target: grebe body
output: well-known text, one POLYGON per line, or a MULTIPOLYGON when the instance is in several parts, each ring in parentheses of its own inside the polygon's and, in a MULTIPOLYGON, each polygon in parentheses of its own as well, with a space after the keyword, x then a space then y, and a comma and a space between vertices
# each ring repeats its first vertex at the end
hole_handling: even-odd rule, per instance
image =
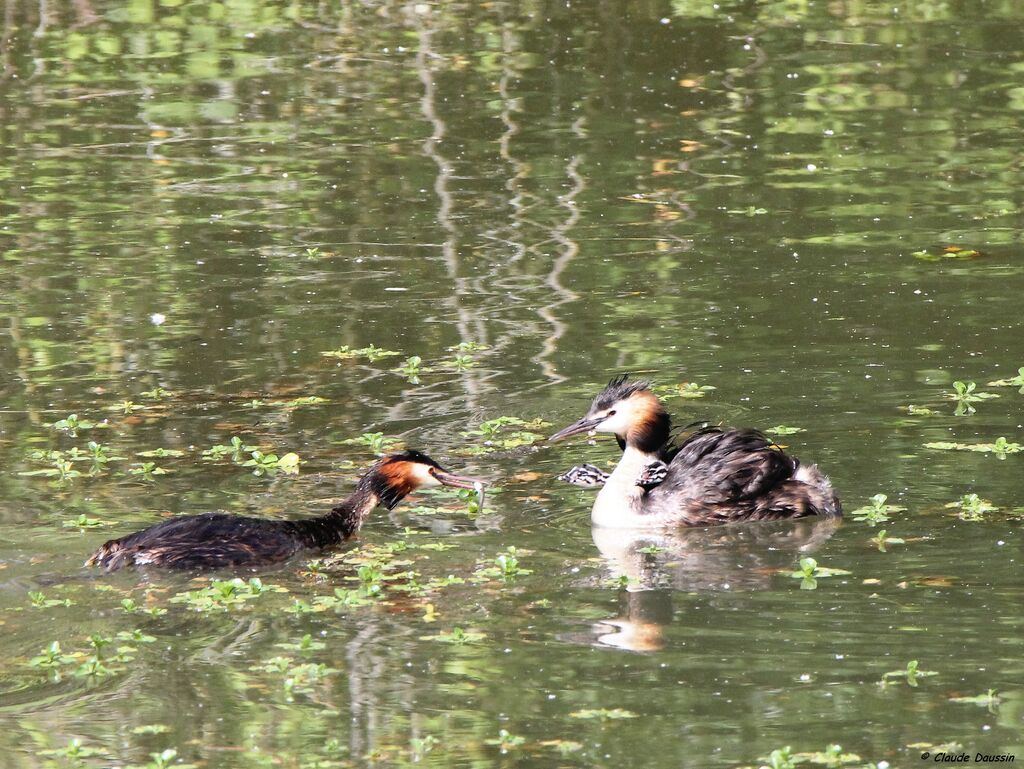
POLYGON ((712 525, 732 522, 777 520, 817 515, 839 518, 842 507, 827 477, 814 465, 803 465, 756 430, 702 427, 674 446, 671 441, 671 421, 661 401, 651 392, 648 383, 618 377, 595 398, 586 417, 552 436, 551 441, 586 432, 613 433, 624 451, 613 473, 603 479, 579 466, 566 473, 570 482, 600 489, 592 511, 592 522, 600 527, 641 528, 712 525))
POLYGON ((324 516, 292 521, 272 520, 218 513, 210 513, 178 517, 105 543, 86 562, 85 566, 98 566, 110 571, 129 566, 152 566, 182 569, 204 569, 264 565, 283 561, 302 550, 319 550, 342 542, 357 532, 372 509, 379 505, 391 510, 408 494, 419 487, 444 485, 459 488, 480 488, 483 482, 447 472, 434 460, 417 451, 404 451, 382 458, 359 480, 353 494, 324 516))

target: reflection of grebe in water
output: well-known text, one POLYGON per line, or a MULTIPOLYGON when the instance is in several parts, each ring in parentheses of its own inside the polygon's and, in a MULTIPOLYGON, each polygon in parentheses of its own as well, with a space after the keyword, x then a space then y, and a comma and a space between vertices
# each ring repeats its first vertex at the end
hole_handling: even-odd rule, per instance
POLYGON ((586 416, 550 437, 555 440, 582 433, 613 433, 624 453, 610 476, 591 466, 571 469, 564 478, 579 485, 600 488, 591 516, 595 526, 619 528, 666 528, 700 526, 746 521, 767 521, 813 516, 840 517, 841 506, 827 477, 813 465, 803 465, 757 431, 705 427, 687 436, 677 447, 671 444, 671 419, 660 401, 645 382, 631 382, 624 377, 613 380, 594 400, 586 416))
POLYGON ((594 541, 605 560, 613 578, 628 577, 629 585, 623 593, 621 616, 596 624, 599 644, 639 651, 656 650, 664 645, 663 630, 672 620, 672 593, 677 592, 763 591, 778 585, 778 572, 794 569, 798 558, 815 550, 828 540, 841 524, 838 518, 808 518, 793 522, 764 523, 754 526, 693 528, 669 531, 627 531, 597 527, 592 530, 594 541))

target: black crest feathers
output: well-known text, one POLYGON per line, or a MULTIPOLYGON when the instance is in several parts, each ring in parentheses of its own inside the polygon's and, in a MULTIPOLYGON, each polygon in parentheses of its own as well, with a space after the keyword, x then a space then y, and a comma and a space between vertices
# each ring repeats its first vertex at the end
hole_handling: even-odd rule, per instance
POLYGON ((612 379, 608 384, 595 398, 590 409, 594 411, 609 408, 615 403, 629 397, 638 392, 650 390, 651 384, 645 380, 638 380, 630 381, 627 373, 612 379))

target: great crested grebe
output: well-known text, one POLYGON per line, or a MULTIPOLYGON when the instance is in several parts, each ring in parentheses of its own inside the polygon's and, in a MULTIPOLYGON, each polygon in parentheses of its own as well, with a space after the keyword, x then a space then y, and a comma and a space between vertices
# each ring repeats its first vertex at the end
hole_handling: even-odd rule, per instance
POLYGON ((482 489, 483 481, 449 473, 431 458, 417 451, 408 450, 392 454, 380 460, 359 480, 353 493, 339 505, 323 516, 292 521, 272 520, 218 513, 184 516, 163 522, 121 538, 106 542, 86 562, 85 566, 99 566, 111 571, 127 566, 153 566, 184 569, 261 565, 283 561, 303 549, 321 549, 341 542, 357 532, 372 509, 379 505, 391 510, 407 495, 421 486, 443 486, 482 489))
POLYGON ((593 524, 604 527, 637 528, 710 525, 743 521, 764 521, 815 515, 840 517, 841 505, 827 477, 812 465, 802 465, 756 430, 704 427, 686 437, 678 446, 671 445, 671 420, 660 400, 650 391, 650 384, 622 376, 612 380, 594 400, 585 418, 551 436, 552 441, 581 433, 613 433, 624 453, 611 475, 589 465, 574 468, 562 478, 578 485, 601 488, 592 511, 593 524))

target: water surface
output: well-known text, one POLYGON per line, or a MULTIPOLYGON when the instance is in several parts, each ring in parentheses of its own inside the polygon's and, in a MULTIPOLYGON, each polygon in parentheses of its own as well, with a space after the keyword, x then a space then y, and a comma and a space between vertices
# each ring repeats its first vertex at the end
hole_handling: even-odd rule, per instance
POLYGON ((734 767, 763 765, 776 748, 811 753, 839 743, 850 766, 917 766, 934 744, 1024 755, 1019 455, 927 449, 925 443, 1022 440, 1019 388, 986 386, 1024 366, 1019 319, 1024 16, 1016 3, 448 3, 90 0, 46 4, 14 0, 4 5, 0 43, 0 310, 3 314, 0 507, 0 739, 6 767, 156 765, 153 752, 199 766, 569 766, 734 767), (656 537, 590 532, 590 495, 552 480, 572 463, 613 461, 614 442, 549 444, 532 439, 578 418, 607 378, 622 371, 716 388, 669 401, 678 423, 700 419, 803 430, 778 439, 829 473, 850 512, 880 493, 900 508, 887 523, 783 524, 656 537), (258 572, 266 592, 207 603, 181 596, 208 586, 208 576, 91 572, 80 565, 100 542, 176 514, 218 510, 283 518, 320 513, 345 494, 384 438, 409 445, 500 486, 478 513, 457 497, 421 495, 389 514, 378 510, 354 547, 310 569, 305 559, 258 572), (234 436, 262 451, 301 456, 300 474, 252 474, 250 451, 203 459, 234 436), (790 574, 804 556, 847 572, 806 589, 790 574), (956 416, 954 380, 1000 395, 956 416), (471 431, 501 415, 552 423, 502 428, 493 445, 471 431), (974 492, 1000 508, 968 521, 949 505, 974 492), (56 640, 67 659, 49 670, 29 664, 56 640), (411 355, 423 360, 418 381, 396 370, 411 355), (70 431, 53 426, 70 415, 101 425, 70 431), (884 676, 914 661, 932 677, 884 676), (906 541, 881 551, 871 540, 881 530, 906 541), (86 674, 97 634, 105 670, 86 674), (109 463, 88 461, 90 440, 108 448, 109 463), (372 346, 398 355, 324 356, 372 346), (957 702, 995 689, 998 702, 957 702))

